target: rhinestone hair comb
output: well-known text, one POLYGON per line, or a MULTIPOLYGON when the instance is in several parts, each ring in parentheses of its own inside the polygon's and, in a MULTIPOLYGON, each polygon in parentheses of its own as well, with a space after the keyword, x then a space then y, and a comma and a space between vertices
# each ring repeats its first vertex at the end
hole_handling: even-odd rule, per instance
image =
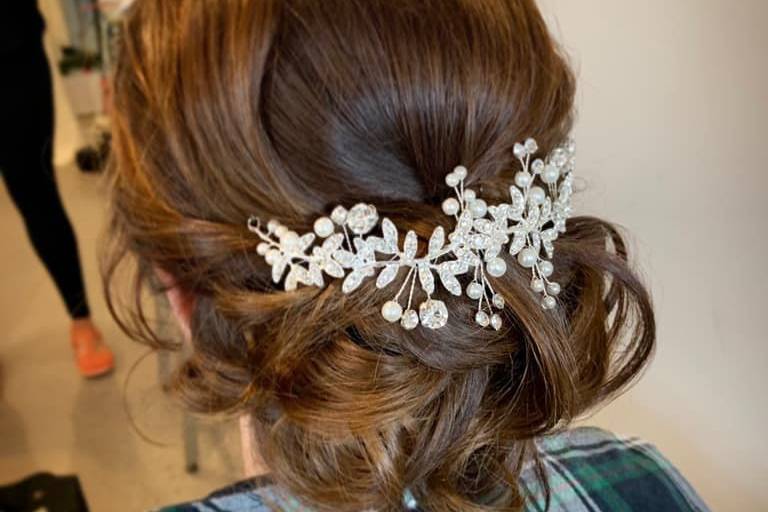
POLYGON ((418 257, 419 242, 415 231, 407 231, 400 246, 397 226, 387 218, 380 219, 374 205, 360 203, 349 209, 337 205, 329 217, 320 217, 314 223, 314 232, 301 235, 271 219, 264 228, 257 217, 248 219, 248 228, 262 240, 256 250, 270 266, 272 279, 290 293, 300 285, 325 287, 325 276, 342 279, 342 293, 353 293, 366 279, 377 275, 376 286, 382 290, 396 282, 403 269, 408 269, 394 297, 382 305, 381 314, 389 322, 398 322, 409 331, 420 325, 435 330, 446 325, 449 315, 445 302, 434 298, 437 283, 454 296, 465 296, 478 303, 474 321, 482 327, 502 328, 502 318, 498 313, 505 305, 503 297, 494 291, 490 278, 502 277, 507 271, 506 261, 499 255, 506 249, 523 268, 531 269, 531 288, 542 295, 542 308, 555 309, 561 286, 549 279, 554 270, 552 262, 555 241, 566 229, 566 222, 571 214, 575 145, 572 140, 556 148, 544 159, 531 159, 539 148, 534 138, 514 145, 514 153, 522 165, 509 189, 511 202, 489 205, 463 184, 469 171, 463 166, 457 167, 444 179, 456 194, 442 203, 442 211, 455 220, 455 227, 448 235, 442 226, 436 227, 428 240, 425 255, 418 257), (463 289, 457 276, 472 274, 471 282, 463 289), (417 285, 423 301, 413 309, 417 285), (381 236, 371 234, 380 223, 381 236))

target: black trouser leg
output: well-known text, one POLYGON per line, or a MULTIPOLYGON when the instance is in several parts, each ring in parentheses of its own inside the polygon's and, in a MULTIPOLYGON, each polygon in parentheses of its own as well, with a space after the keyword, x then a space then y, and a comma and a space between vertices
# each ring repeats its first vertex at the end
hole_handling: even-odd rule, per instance
POLYGON ((89 312, 75 234, 61 202, 52 163, 53 107, 51 79, 47 60, 40 41, 23 46, 8 57, 4 65, 7 72, 0 84, 0 168, 8 191, 24 221, 29 238, 37 254, 54 281, 71 317, 80 318, 89 316, 89 312))

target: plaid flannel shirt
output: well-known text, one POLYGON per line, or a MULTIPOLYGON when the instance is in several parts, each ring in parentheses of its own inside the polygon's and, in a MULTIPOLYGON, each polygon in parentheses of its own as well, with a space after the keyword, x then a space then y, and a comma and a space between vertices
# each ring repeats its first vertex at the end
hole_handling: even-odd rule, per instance
MULTIPOLYGON (((657 512, 688 511, 702 512, 710 510, 679 472, 653 445, 636 438, 623 438, 597 428, 582 427, 551 436, 541 438, 537 442, 550 489, 549 508, 546 507, 544 489, 532 465, 524 469, 519 480, 521 488, 529 496, 524 512, 564 511, 573 512, 608 512, 641 511, 657 512)), ((161 512, 205 512, 210 511, 233 512, 311 512, 295 499, 285 495, 266 478, 239 484, 215 493, 203 500, 164 508, 161 512)), ((411 495, 404 497, 404 510, 419 511, 418 505, 411 495)))

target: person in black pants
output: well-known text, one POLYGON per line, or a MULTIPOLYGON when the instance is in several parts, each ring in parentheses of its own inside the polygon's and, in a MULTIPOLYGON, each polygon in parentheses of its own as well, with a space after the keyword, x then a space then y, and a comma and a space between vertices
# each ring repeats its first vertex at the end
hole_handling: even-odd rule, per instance
POLYGON ((28 235, 37 254, 53 279, 72 319, 71 337, 80 373, 87 377, 99 375, 110 371, 113 367, 113 355, 102 341, 100 333, 92 323, 84 285, 76 238, 59 196, 52 161, 52 141, 54 121, 51 76, 42 41, 44 23, 34 0, 4 2, 0 8, 0 60, 5 71, 0 82, 0 169, 9 194, 24 220, 28 235))

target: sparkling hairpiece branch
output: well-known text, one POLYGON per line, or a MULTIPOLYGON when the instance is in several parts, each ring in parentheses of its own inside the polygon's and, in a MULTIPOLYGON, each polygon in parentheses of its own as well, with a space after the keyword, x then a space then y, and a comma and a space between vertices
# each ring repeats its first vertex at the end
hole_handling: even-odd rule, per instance
POLYGON ((532 159, 539 147, 533 138, 514 146, 514 153, 522 165, 509 189, 511 203, 489 205, 464 184, 468 171, 461 165, 445 177, 446 184, 453 189, 455 196, 444 200, 442 211, 455 220, 455 227, 449 234, 440 226, 435 228, 427 244, 425 256, 417 257, 419 243, 415 231, 407 231, 400 246, 398 228, 387 218, 380 219, 374 205, 360 203, 349 209, 337 205, 329 217, 319 217, 314 224, 314 232, 301 235, 270 219, 265 228, 255 216, 248 219, 248 228, 262 240, 256 250, 271 267, 273 282, 278 283, 284 279, 284 290, 293 291, 300 285, 325 287, 325 276, 343 279, 342 292, 348 294, 356 290, 366 279, 377 275, 376 286, 382 290, 395 283, 405 268, 406 272, 393 298, 382 305, 381 314, 389 322, 399 322, 406 330, 414 329, 420 324, 433 330, 445 326, 449 315, 445 302, 434 298, 438 281, 453 296, 465 296, 478 303, 474 321, 482 327, 502 328, 502 319, 498 313, 505 305, 503 297, 494 291, 490 278, 502 277, 507 271, 506 261, 500 256, 503 250, 516 257, 518 263, 531 271, 531 288, 542 295, 541 306, 548 310, 556 307, 561 285, 549 279, 553 272, 553 243, 566 228, 566 220, 570 217, 575 147, 573 140, 556 148, 544 159, 532 159), (463 289, 457 276, 471 275, 471 282, 463 289), (414 304, 417 287, 422 300, 416 310, 414 304), (381 236, 370 234, 380 224, 381 236))

